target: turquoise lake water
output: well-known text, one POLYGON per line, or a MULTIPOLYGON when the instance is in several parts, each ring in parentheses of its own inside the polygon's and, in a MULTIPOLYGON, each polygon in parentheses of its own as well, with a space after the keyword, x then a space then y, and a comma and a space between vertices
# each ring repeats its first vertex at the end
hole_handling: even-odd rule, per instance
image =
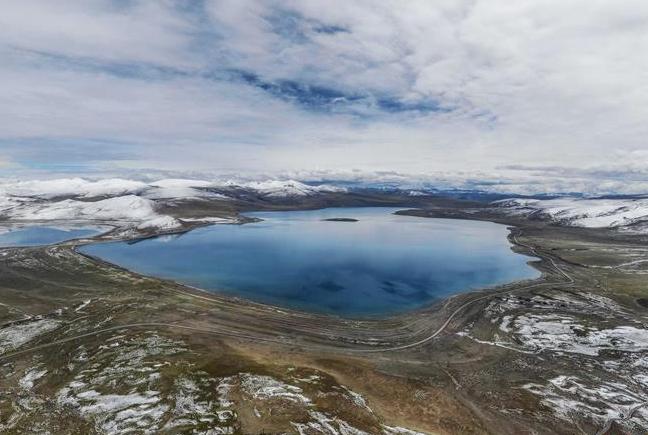
POLYGON ((25 246, 34 246, 47 245, 73 239, 85 237, 91 237, 107 230, 95 227, 66 227, 44 226, 39 225, 37 226, 12 227, 0 228, 0 247, 25 246))
POLYGON ((201 228, 179 236, 168 236, 131 243, 119 242, 84 246, 80 251, 144 274, 170 279, 219 293, 301 310, 336 314, 349 317, 391 314, 418 308, 455 293, 539 276, 538 272, 526 263, 532 259, 513 252, 507 239, 508 229, 504 226, 488 222, 424 218, 394 215, 395 208, 339 208, 309 211, 246 213, 264 221, 242 225, 217 225, 201 228), (322 221, 328 218, 356 218, 359 222, 340 222, 322 221))

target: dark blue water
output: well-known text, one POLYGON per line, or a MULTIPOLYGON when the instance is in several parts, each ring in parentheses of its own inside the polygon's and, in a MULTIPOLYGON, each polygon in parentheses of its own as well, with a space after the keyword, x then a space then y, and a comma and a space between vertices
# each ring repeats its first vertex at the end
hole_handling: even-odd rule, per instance
POLYGON ((0 247, 23 246, 36 246, 45 245, 62 242, 68 240, 85 237, 91 237, 105 231, 105 229, 94 227, 58 227, 42 226, 11 227, 4 227, 0 228, 0 247))
POLYGON ((81 251, 142 273, 172 279, 213 291, 292 308, 350 316, 395 313, 420 307, 440 298, 459 292, 539 276, 538 272, 526 264, 530 259, 511 251, 505 226, 487 222, 422 218, 392 215, 395 208, 345 208, 308 211, 249 213, 265 221, 243 225, 217 225, 196 230, 181 236, 150 239, 133 244, 121 243, 98 244, 84 247, 81 251), (359 222, 333 222, 321 220, 334 217, 357 218, 359 222))

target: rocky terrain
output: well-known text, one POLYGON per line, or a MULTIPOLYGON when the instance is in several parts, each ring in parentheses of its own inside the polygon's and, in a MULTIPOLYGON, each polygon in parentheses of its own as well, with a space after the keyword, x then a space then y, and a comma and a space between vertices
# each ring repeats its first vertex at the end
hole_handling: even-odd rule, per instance
POLYGON ((648 427, 648 297, 646 283, 648 252, 641 236, 614 228, 587 228, 582 222, 517 211, 512 205, 465 202, 421 195, 342 192, 298 186, 289 196, 247 186, 190 186, 178 180, 149 184, 79 182, 71 193, 68 181, 47 191, 40 185, 3 186, 2 211, 6 226, 45 221, 74 220, 109 223, 117 229, 91 240, 76 240, 45 247, 0 249, 0 433, 54 433, 358 434, 477 433, 505 434, 644 433, 648 427), (191 229, 194 225, 245 222, 237 212, 252 209, 308 208, 350 204, 392 204, 418 207, 405 213, 417 216, 492 220, 512 225, 510 240, 518 251, 535 257, 532 264, 543 273, 541 278, 455 296, 419 311, 382 319, 348 319, 297 312, 214 295, 166 281, 142 276, 76 253, 77 245, 107 238, 130 238, 191 229), (178 221, 178 226, 141 226, 144 222, 167 217, 178 221), (106 201, 132 201, 147 207, 110 207, 106 201))

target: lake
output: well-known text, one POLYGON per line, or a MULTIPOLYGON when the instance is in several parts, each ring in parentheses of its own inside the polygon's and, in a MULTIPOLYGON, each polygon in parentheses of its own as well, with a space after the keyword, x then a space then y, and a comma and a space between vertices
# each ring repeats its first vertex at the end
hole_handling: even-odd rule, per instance
POLYGON ((216 225, 197 229, 183 235, 158 237, 134 243, 116 242, 84 246, 81 251, 140 273, 174 280, 214 292, 290 308, 351 317, 393 314, 415 309, 456 293, 540 276, 538 272, 527 264, 531 258, 513 252, 507 238, 508 231, 505 226, 489 222, 425 218, 394 215, 396 208, 366 207, 362 208, 335 208, 311 211, 267 212, 246 213, 264 221, 242 225, 216 225))
POLYGON ((36 225, 34 226, 22 226, 0 227, 0 247, 34 246, 47 245, 78 238, 91 237, 106 231, 106 228, 92 227, 64 226, 50 226, 36 225))

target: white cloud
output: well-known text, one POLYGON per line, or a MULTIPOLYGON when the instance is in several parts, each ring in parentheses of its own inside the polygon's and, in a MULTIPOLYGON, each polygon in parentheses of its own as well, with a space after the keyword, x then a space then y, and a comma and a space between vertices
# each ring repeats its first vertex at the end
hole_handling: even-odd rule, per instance
POLYGON ((28 165, 57 148, 66 149, 57 158, 83 160, 72 151, 96 140, 115 143, 120 155, 92 147, 94 160, 107 165, 182 170, 246 172, 388 170, 414 174, 465 173, 538 181, 551 175, 528 166, 563 167, 563 175, 556 178, 564 188, 596 184, 609 188, 638 188, 646 177, 638 166, 647 149, 648 89, 648 3, 637 0, 511 1, 497 0, 410 1, 214 0, 200 3, 132 1, 88 1, 54 2, 29 0, 5 4, 0 19, 0 146, 9 158, 28 165), (320 109, 317 86, 342 96, 320 109), (256 83, 227 79, 232 70, 254 74, 256 83), (267 87, 286 82, 301 87, 292 93, 267 87), (564 176, 571 168, 591 169, 577 177, 564 176), (445 111, 408 110, 437 104, 445 111), (601 167, 616 174, 600 177, 601 167))
POLYGON ((62 2, 53 2, 45 0, 14 1, 4 4, 0 16, 0 42, 6 47, 58 55, 125 62, 149 62, 174 67, 181 67, 195 64, 184 51, 188 49, 191 41, 190 36, 193 25, 186 17, 178 14, 170 2, 139 1, 131 2, 117 2, 93 0, 73 0, 62 2))

